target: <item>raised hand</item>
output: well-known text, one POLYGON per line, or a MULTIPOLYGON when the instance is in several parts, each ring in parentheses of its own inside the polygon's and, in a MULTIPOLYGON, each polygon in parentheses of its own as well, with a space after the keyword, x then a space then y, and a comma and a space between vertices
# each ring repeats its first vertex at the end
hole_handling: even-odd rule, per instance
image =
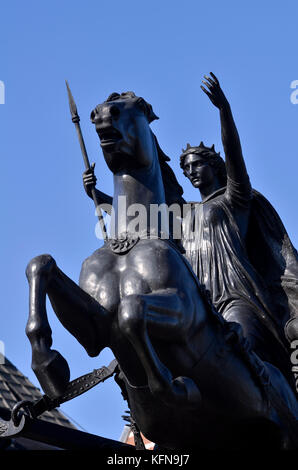
POLYGON ((97 179, 94 173, 95 163, 93 163, 90 168, 83 173, 83 182, 84 188, 86 192, 89 197, 92 197, 91 190, 92 188, 96 186, 97 179))
POLYGON ((215 75, 211 72, 210 73, 211 77, 204 75, 204 77, 207 81, 202 80, 202 82, 208 89, 208 90, 201 85, 201 89, 206 93, 210 100, 217 108, 222 109, 228 106, 228 102, 221 88, 218 80, 215 75))

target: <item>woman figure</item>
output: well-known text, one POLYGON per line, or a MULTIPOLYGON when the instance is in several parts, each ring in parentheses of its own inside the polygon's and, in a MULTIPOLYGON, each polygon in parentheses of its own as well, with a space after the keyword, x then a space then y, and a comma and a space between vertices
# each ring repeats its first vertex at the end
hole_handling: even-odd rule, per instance
MULTIPOLYGON (((293 288, 297 286, 297 255, 276 212, 265 198, 252 189, 242 153, 240 141, 229 104, 215 75, 211 73, 201 88, 220 112, 222 140, 225 154, 225 162, 215 150, 202 144, 194 148, 188 144, 180 159, 181 168, 194 187, 199 189, 202 203, 191 203, 191 209, 183 222, 183 244, 190 264, 209 294, 213 304, 226 320, 241 323, 244 335, 249 339, 252 349, 264 360, 270 362, 279 368, 292 382, 289 345, 283 328, 290 317, 294 317, 297 304, 297 293, 293 296, 293 288), (281 250, 287 241, 287 253, 281 250)), ((288 333, 288 339, 293 340, 296 335, 292 320, 288 333)))

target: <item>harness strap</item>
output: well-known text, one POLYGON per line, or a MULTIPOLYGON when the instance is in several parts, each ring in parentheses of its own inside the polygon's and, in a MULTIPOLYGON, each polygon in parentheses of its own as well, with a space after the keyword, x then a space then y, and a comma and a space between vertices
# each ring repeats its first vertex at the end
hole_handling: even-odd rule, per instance
MULTIPOLYGON (((96 369, 92 372, 79 377, 69 383, 65 392, 62 396, 55 399, 50 399, 47 395, 43 395, 41 398, 34 402, 32 402, 25 400, 16 403, 12 410, 12 420, 15 426, 19 425, 20 417, 19 410, 24 409, 29 414, 32 419, 36 418, 46 411, 50 411, 64 403, 88 391, 98 384, 105 381, 116 373, 119 368, 117 360, 113 359, 107 368, 106 366, 96 369)), ((139 429, 131 415, 128 418, 134 437, 135 446, 137 450, 145 450, 145 446, 139 429)), ((0 435, 1 433, 1 426, 0 428, 0 435)), ((116 381, 119 384, 117 378, 116 381)), ((128 399, 124 396, 126 400, 128 399)))
POLYGON ((104 366, 98 369, 93 370, 93 372, 84 375, 70 382, 67 387, 65 392, 62 396, 55 399, 50 399, 47 395, 43 395, 40 399, 34 402, 20 402, 15 406, 18 406, 18 410, 22 407, 26 408, 29 412, 31 418, 36 418, 46 411, 50 411, 64 403, 88 391, 98 384, 103 382, 114 374, 118 365, 118 364, 115 358, 109 365, 108 367, 104 366))

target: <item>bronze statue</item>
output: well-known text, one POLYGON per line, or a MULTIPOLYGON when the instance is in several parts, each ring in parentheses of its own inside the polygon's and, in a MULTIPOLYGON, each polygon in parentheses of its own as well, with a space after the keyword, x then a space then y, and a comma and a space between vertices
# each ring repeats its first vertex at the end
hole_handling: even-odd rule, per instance
POLYGON ((192 203, 192 208, 183 222, 184 228, 184 237, 183 244, 186 249, 186 256, 200 281, 206 288, 217 311, 221 313, 226 320, 238 322, 242 327, 244 335, 249 340, 254 351, 264 360, 276 365, 287 377, 291 384, 293 383, 290 360, 290 341, 298 338, 298 331, 294 332, 294 324, 297 329, 298 285, 298 259, 296 250, 291 243, 279 217, 266 199, 260 194, 252 189, 243 158, 240 141, 229 104, 215 75, 211 73, 211 77, 205 77, 204 85, 208 88, 201 87, 220 112, 222 140, 226 158, 225 162, 213 147, 209 148, 202 143, 196 147, 187 146, 180 158, 180 163, 185 175, 200 192, 202 203, 192 203))
MULTIPOLYGON (((260 447, 292 448, 296 446, 298 409, 296 399, 287 381, 279 370, 269 363, 263 362, 251 349, 238 323, 227 321, 214 309, 191 267, 170 235, 167 239, 162 239, 159 226, 152 231, 148 218, 145 232, 137 236, 126 231, 131 216, 121 213, 114 228, 115 239, 109 239, 83 263, 78 286, 60 270, 51 255, 40 255, 29 262, 26 272, 30 287, 30 311, 26 331, 32 346, 32 367, 45 393, 52 398, 61 397, 69 381, 69 369, 66 361, 58 352, 51 349, 52 337, 47 317, 45 300, 48 295, 56 315, 64 326, 82 345, 90 356, 97 356, 106 346, 110 347, 118 361, 132 416, 145 436, 165 449, 248 449, 260 447)), ((149 103, 130 92, 120 94, 114 93, 92 111, 91 117, 100 140, 105 160, 114 177, 113 209, 117 215, 120 197, 125 197, 128 206, 137 202, 149 210, 150 205, 182 201, 182 191, 149 125, 156 117, 149 103)))

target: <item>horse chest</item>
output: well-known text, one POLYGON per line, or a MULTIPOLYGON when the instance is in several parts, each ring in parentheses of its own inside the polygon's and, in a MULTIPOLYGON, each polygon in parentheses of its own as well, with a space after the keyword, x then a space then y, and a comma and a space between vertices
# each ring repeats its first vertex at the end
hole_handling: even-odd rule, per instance
POLYGON ((165 243, 158 240, 148 242, 141 240, 131 251, 123 255, 118 255, 107 249, 100 249, 84 262, 81 273, 80 280, 80 286, 100 303, 104 307, 111 313, 116 313, 119 303, 124 297, 135 294, 146 294, 166 287, 172 284, 171 279, 176 270, 172 268, 171 263, 165 261, 169 253, 165 243))
POLYGON ((104 251, 93 254, 92 257, 85 261, 82 270, 80 278, 80 286, 101 304, 105 308, 112 313, 116 312, 121 299, 132 294, 136 294, 147 293, 151 291, 150 287, 143 273, 139 271, 140 266, 133 263, 131 257, 127 255, 119 255, 112 253, 107 253, 104 251))

